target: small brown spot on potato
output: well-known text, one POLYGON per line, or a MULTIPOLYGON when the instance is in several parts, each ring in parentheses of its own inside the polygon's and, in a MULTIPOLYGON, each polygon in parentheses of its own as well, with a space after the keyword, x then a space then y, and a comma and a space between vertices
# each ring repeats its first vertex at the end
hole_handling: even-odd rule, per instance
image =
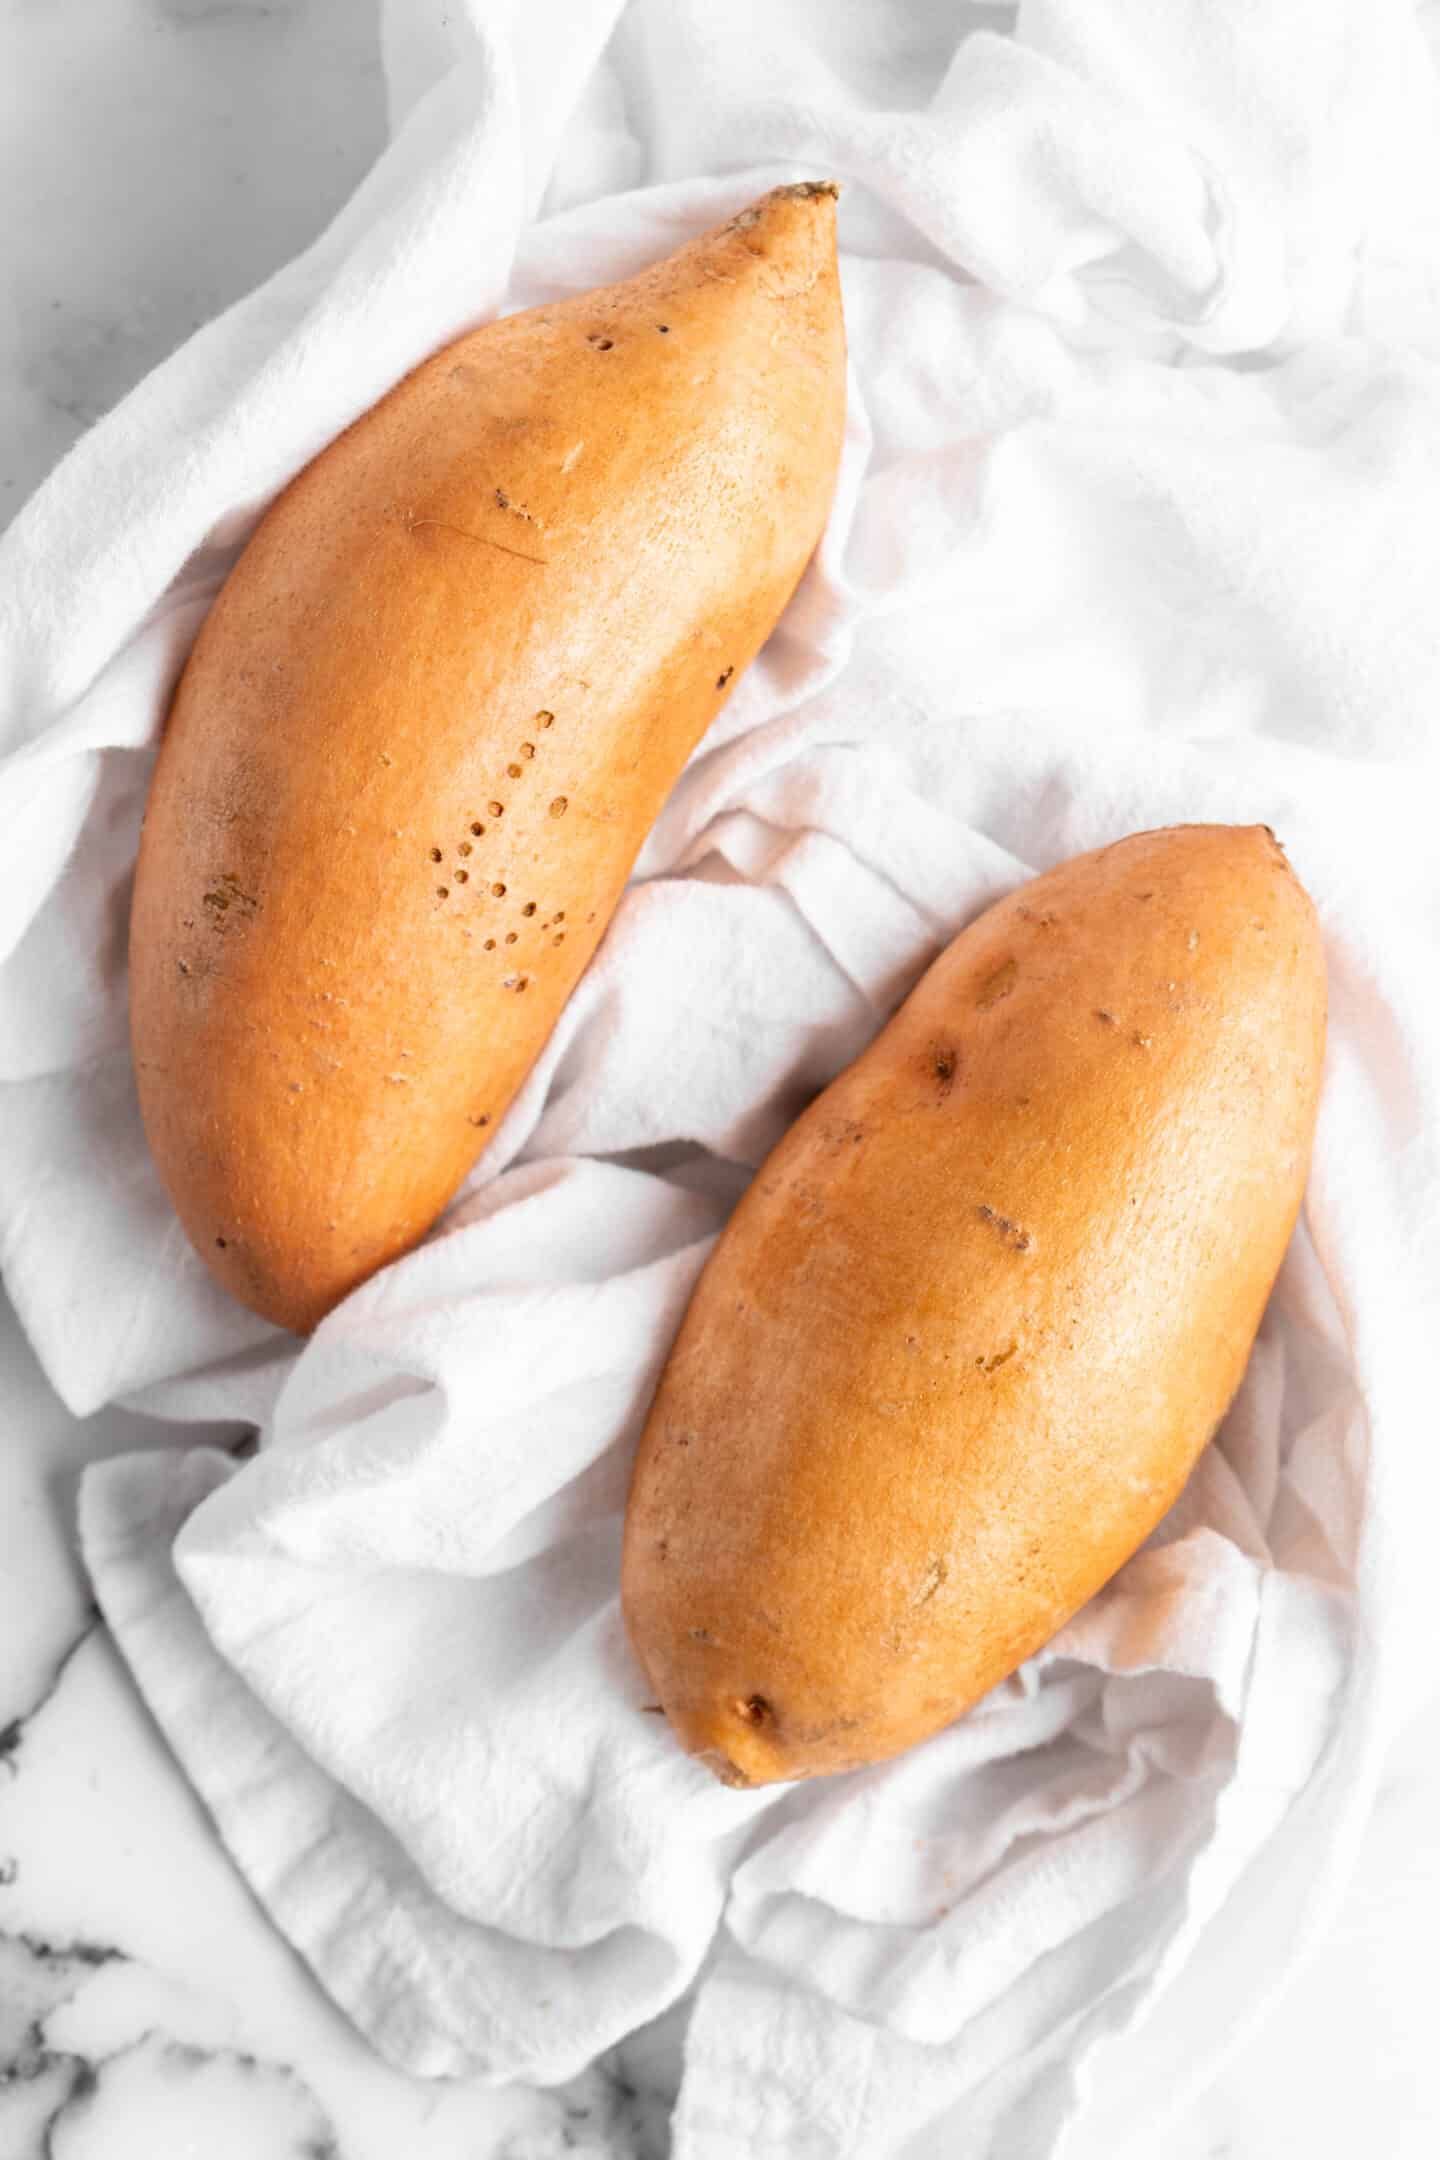
POLYGON ((726 668, 717 679, 716 684, 717 691, 725 688, 733 676, 734 670, 733 665, 726 668))
POLYGON ((862 1144, 865 1134, 865 1126, 857 1120, 846 1118, 827 1128, 825 1134, 826 1139, 837 1148, 862 1144))
POLYGON ((523 906, 521 912, 526 917, 533 917, 537 911, 537 904, 532 901, 523 906))
POLYGON ((441 849, 437 847, 432 847, 429 852, 429 858, 434 863, 440 863, 443 859, 443 854, 441 849))
POLYGON ((441 900, 449 899, 449 891, 448 887, 441 885, 436 888, 436 897, 441 900))
POLYGON ((980 986, 976 1001, 976 1011, 987 1011, 1008 997, 1014 989, 1018 974, 1017 963, 1013 957, 1007 957, 985 980, 980 986))
POLYGON ((218 1249, 226 1249, 228 1241, 224 1236, 216 1236, 215 1243, 218 1249))
POLYGON ((522 769, 520 765, 512 762, 506 768, 507 776, 513 779, 519 779, 522 775, 522 769))
POLYGON ((1094 1017, 1107 1026, 1114 1027, 1118 1025, 1115 1015, 1106 1009, 1098 1008, 1094 1012, 1094 1017))
POLYGON ((489 814, 493 817, 499 817, 503 815, 504 805, 497 801, 491 801, 488 805, 489 814))
POLYGON ((733 1706, 736 1716, 748 1724, 757 1727, 773 1721, 774 1711, 768 1699, 758 1693, 736 1701, 733 1706))
POLYGON ((535 716, 536 725, 542 730, 550 728, 553 724, 555 717, 554 712, 547 710, 539 710, 535 716))
POLYGON ((929 1054, 931 1070, 935 1078, 940 1084, 942 1094, 948 1093, 955 1080, 959 1062, 958 1051, 950 1044, 936 1043, 932 1045, 929 1054))
POLYGON ((469 872, 461 866, 454 874, 456 882, 462 884, 468 882, 469 872))
POLYGON ((920 1606, 929 1602, 948 1579, 949 1563, 946 1556, 940 1554, 931 1563, 912 1600, 914 1605, 920 1606))
POLYGON ((552 799, 549 805, 549 813, 551 817, 558 818, 564 815, 568 808, 568 798, 562 795, 552 799))
POLYGON ((504 882, 496 881, 490 888, 492 896, 498 898, 505 896, 507 888, 504 882))
POLYGON ((512 931, 506 934, 504 942, 508 945, 513 945, 518 939, 518 933, 512 931))
POLYGON ((483 823, 477 821, 471 823, 470 830, 473 836, 478 837, 483 836, 485 829, 483 823))
POLYGON ((523 742, 520 747, 520 756, 527 761, 533 759, 535 752, 535 744, 528 742, 523 742))
POLYGON ((976 1210, 978 1217, 995 1229, 1013 1249, 1024 1252, 1030 1248, 1031 1240, 1029 1233, 987 1204, 980 1204, 976 1210))

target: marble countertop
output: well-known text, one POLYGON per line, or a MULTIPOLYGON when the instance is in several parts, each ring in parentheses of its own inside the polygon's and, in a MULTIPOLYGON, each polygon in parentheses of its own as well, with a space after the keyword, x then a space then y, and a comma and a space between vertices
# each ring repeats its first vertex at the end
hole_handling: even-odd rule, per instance
MULTIPOLYGON (((0 2160, 285 2160, 519 2160, 663 2155, 674 2049, 632 2046, 564 2090, 544 2094, 418 2083, 386 2068, 340 2017, 254 1905, 141 1705, 90 1603, 73 1542, 74 1493, 80 1466, 107 1453, 174 1439, 165 1428, 117 1411, 76 1422, 49 1391, 7 1307, 0 1313, 0 2160)), ((23 88, 0 144, 0 196, 14 207, 0 249, 0 521, 14 510, 77 436, 183 337, 304 245, 340 204, 380 145, 385 121, 372 0, 109 0, 48 0, 0 22, 0 72, 23 88)), ((1247 2036, 1184 2128, 1163 2134, 1164 2160, 1347 2160, 1360 2149, 1386 2160, 1429 2160, 1440 2147, 1440 2088, 1430 2074, 1431 2006, 1425 1976, 1440 1927, 1440 1702, 1422 1707, 1395 1755, 1333 1934, 1260 2033, 1247 2036)), ((1155 2160, 1158 2142, 1138 2123, 1130 2152, 1155 2160)))

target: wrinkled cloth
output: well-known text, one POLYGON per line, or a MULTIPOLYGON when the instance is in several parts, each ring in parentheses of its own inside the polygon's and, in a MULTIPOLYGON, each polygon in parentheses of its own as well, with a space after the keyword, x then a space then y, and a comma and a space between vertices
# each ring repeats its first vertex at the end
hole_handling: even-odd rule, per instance
POLYGON ((1381 0, 1043 0, 1023 7, 616 0, 410 0, 385 19, 393 143, 312 249, 191 341, 78 445, 0 545, 0 1265, 38 1355, 74 1411, 125 1401, 180 1422, 258 1426, 254 1458, 206 1446, 97 1464, 82 1489, 83 1547, 104 1612, 146 1698, 254 1891, 341 2006, 391 2060, 421 2074, 558 2082, 682 1998, 692 2002, 674 2127, 677 2160, 1109 2156, 1152 2138, 1322 1927, 1344 1877, 1389 1731, 1429 1674, 1440 1243, 1440 863, 1431 830, 1440 700, 1440 119, 1432 10, 1381 0), (836 176, 852 372, 846 453, 830 531, 782 623, 676 784, 601 949, 484 1160, 424 1246, 355 1292, 304 1345, 230 1304, 187 1246, 145 1152, 126 1040, 125 923, 139 818, 169 691, 224 572, 283 483, 428 351, 485 318, 626 275, 782 179, 836 176), (952 1729, 890 1765, 805 1787, 728 1792, 679 1753, 625 1645, 616 1598, 621 1508, 646 1401, 699 1270, 744 1182, 810 1096, 862 1048, 948 938, 1018 880, 1136 828, 1204 819, 1271 823, 1318 903, 1331 967, 1331 1047, 1307 1204, 1232 1414, 1156 1537, 1052 1644, 952 1729))

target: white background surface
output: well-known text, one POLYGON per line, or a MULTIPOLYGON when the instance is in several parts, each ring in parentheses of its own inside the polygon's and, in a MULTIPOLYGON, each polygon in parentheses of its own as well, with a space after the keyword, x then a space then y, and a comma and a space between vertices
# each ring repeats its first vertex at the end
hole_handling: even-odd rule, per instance
MULTIPOLYGON (((342 2023, 251 1904, 140 1708, 103 1634, 90 1627, 70 1531, 78 1463, 136 1443, 140 1421, 110 1413, 78 1426, 49 1395, 7 1314, 0 1336, 0 2160, 131 2160, 205 2149, 213 2160, 339 2155, 345 2160, 539 2160, 562 2151, 622 2155, 663 2151, 662 2108, 625 2089, 648 2084, 645 2049, 561 2095, 540 2097, 419 2086, 383 2070, 342 2023)), ((11 0, 0 15, 0 70, 11 104, 0 138, 0 198, 9 208, 0 256, 0 517, 14 510, 76 435, 185 335, 306 243, 339 205, 379 145, 384 118, 370 0, 50 0, 42 7, 11 0)), ((1440 1708, 1429 1708, 1396 1756, 1336 1933, 1260 2035, 1249 2039, 1183 2132, 1164 2135, 1164 2160, 1339 2160, 1361 2149, 1381 2160, 1427 2160, 1440 2146, 1440 2101, 1431 2075, 1430 1949, 1440 1924, 1440 1708)), ((1150 2160, 1157 2147, 1137 2123, 1132 2150, 1150 2160)))

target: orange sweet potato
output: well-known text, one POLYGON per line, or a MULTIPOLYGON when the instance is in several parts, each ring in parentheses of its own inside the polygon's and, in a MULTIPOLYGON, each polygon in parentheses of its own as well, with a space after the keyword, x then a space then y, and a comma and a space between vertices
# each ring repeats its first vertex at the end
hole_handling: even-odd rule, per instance
POLYGON ((158 762, 140 850, 131 933, 132 1035, 143 1116, 153 1155, 191 1239, 221 1283, 257 1311, 300 1331, 426 1232, 495 1130, 605 929, 637 852, 681 766, 781 614, 825 526, 843 430, 844 344, 830 183, 785 187, 627 283, 487 325, 430 359, 312 463, 273 505, 220 593, 179 685, 158 762))
POLYGON ((1044 1643, 1135 1551, 1177 1495, 1235 1392, 1301 1202, 1316 1115, 1326 1017, 1323 951, 1311 904, 1267 828, 1192 827, 1138 835, 1040 877, 986 912, 951 944, 870 1049, 817 1099, 763 1165, 704 1272, 661 1381, 639 1450, 626 1524, 622 1600, 633 1645, 680 1740, 727 1782, 745 1786, 842 1770, 894 1755, 946 1725, 1044 1643))

